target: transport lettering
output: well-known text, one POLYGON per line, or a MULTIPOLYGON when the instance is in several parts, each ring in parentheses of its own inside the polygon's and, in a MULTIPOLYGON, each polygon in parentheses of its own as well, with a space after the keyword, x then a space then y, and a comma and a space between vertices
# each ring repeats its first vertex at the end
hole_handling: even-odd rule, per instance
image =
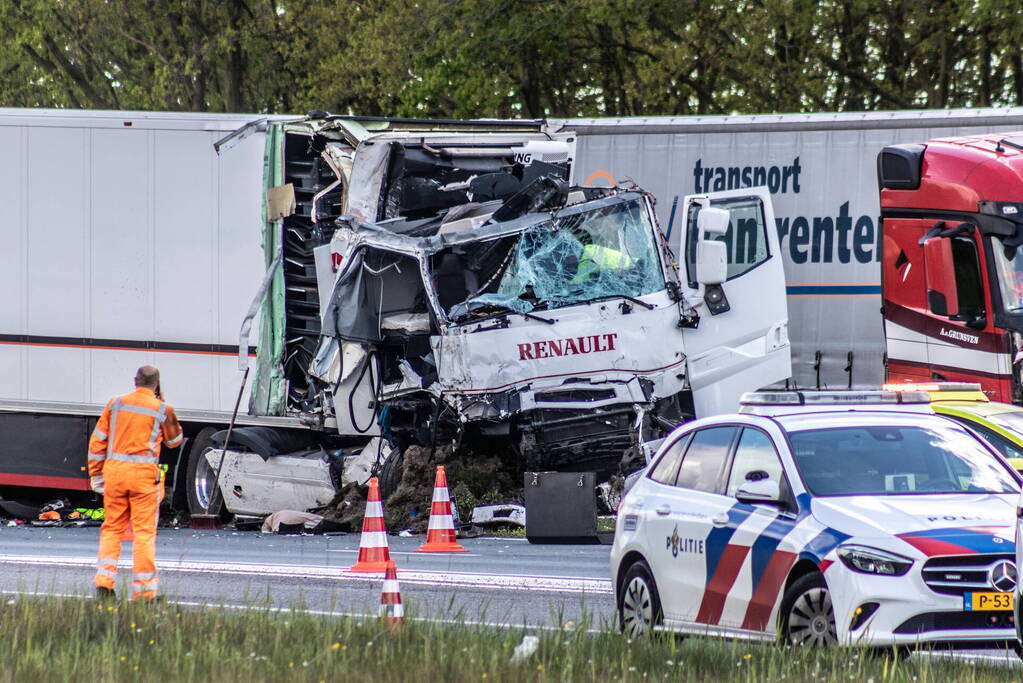
POLYGON ((791 192, 795 194, 800 192, 800 182, 799 177, 802 170, 799 157, 795 157, 791 165, 779 166, 740 166, 723 167, 703 166, 702 159, 697 159, 693 172, 695 183, 695 193, 716 192, 741 188, 767 186, 772 194, 791 192))
MULTIPOLYGON (((774 218, 782 249, 793 264, 820 263, 863 263, 879 262, 881 241, 880 220, 867 215, 856 216, 850 215, 850 201, 841 202, 835 215, 821 216, 787 216, 774 218)), ((754 166, 704 166, 702 159, 697 159, 692 170, 696 193, 708 193, 752 187, 767 187, 772 194, 800 194, 802 189, 801 176, 804 169, 798 156, 788 165, 754 166)), ((723 239, 729 246, 730 263, 753 263, 755 258, 757 221, 750 219, 742 219, 723 239)))
POLYGON ((592 335, 561 339, 530 342, 518 344, 519 360, 535 360, 555 357, 579 355, 611 351, 616 349, 617 332, 605 334, 592 335))
POLYGON ((880 261, 881 230, 876 227, 880 225, 880 219, 875 220, 869 216, 863 215, 853 219, 849 212, 849 202, 843 202, 838 210, 837 216, 795 217, 781 217, 774 220, 783 252, 787 249, 790 260, 795 264, 816 263, 849 263, 853 261, 863 264, 880 261))

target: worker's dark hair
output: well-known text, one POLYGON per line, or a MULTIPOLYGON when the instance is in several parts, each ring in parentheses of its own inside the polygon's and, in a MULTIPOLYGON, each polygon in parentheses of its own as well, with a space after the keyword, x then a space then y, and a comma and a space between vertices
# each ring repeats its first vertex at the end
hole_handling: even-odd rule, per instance
POLYGON ((158 386, 160 382, 159 370, 152 366, 147 365, 139 367, 133 381, 137 387, 154 388, 158 386))

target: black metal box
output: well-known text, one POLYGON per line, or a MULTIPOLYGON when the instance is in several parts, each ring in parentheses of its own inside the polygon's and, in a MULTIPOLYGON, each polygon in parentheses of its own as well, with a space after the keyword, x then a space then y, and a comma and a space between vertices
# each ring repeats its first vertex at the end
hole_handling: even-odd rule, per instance
POLYGON ((526 536, 529 541, 535 543, 580 542, 599 542, 597 530, 596 472, 526 472, 524 476, 524 491, 526 514, 526 536))

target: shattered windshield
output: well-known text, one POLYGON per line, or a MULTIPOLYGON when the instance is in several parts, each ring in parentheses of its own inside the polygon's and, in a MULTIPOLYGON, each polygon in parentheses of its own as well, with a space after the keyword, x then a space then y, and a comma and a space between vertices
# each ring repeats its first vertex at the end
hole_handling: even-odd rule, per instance
POLYGON ((1011 313, 1023 312, 1023 256, 1020 252, 1020 248, 1006 248, 997 240, 993 240, 993 249, 998 277, 999 285, 1005 310, 1011 313))
POLYGON ((559 217, 514 236, 480 244, 460 245, 458 254, 451 250, 435 258, 435 277, 439 290, 445 290, 448 282, 453 282, 459 293, 439 292, 439 298, 450 319, 458 321, 504 309, 520 312, 559 307, 615 296, 640 296, 664 289, 664 279, 657 253, 653 229, 642 201, 637 199, 559 217))

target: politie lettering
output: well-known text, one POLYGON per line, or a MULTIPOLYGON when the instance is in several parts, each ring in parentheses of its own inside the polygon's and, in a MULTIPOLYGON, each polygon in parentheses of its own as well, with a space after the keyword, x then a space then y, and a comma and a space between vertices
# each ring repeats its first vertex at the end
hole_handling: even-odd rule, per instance
POLYGON ((704 167, 701 159, 697 159, 693 172, 696 193, 714 192, 749 187, 767 186, 771 194, 791 192, 795 194, 800 192, 800 182, 799 177, 802 169, 799 157, 796 157, 791 165, 779 166, 704 167))

